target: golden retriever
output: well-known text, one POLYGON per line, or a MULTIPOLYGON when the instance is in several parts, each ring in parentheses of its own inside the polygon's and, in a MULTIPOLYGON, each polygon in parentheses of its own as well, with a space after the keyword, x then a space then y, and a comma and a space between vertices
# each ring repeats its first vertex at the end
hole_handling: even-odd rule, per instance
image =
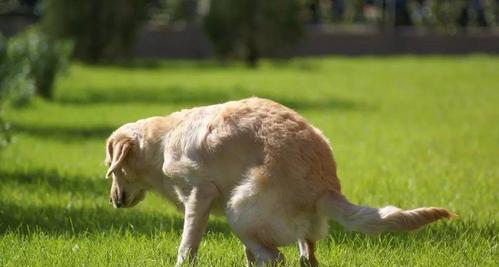
POLYGON ((371 233, 413 230, 441 218, 451 218, 455 216, 445 209, 432 207, 404 210, 391 206, 376 208, 360 206, 350 203, 342 194, 330 145, 324 135, 293 110, 270 100, 258 98, 251 98, 243 100, 179 111, 164 117, 153 117, 126 124, 115 131, 107 141, 106 149, 107 177, 112 177, 110 200, 114 207, 133 207, 144 198, 146 190, 156 191, 174 203, 185 215, 182 238, 178 253, 177 265, 194 259, 210 213, 226 214, 228 223, 244 245, 248 266, 282 263, 284 258, 277 247, 295 242, 299 245, 301 265, 306 266, 319 266, 314 254, 314 242, 328 235, 328 220, 333 219, 350 230, 371 233))

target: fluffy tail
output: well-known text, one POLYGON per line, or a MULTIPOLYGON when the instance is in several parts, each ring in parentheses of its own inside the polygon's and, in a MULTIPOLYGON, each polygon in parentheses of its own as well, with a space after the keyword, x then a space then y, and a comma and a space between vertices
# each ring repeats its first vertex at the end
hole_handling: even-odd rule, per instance
POLYGON ((381 208, 373 208, 362 206, 358 206, 351 203, 342 195, 336 192, 330 192, 319 200, 318 207, 321 213, 325 214, 342 225, 349 230, 367 233, 374 233, 400 231, 408 231, 417 229, 425 225, 443 218, 451 219, 457 216, 444 208, 432 207, 427 207, 410 210, 403 210, 393 206, 389 206, 381 208))

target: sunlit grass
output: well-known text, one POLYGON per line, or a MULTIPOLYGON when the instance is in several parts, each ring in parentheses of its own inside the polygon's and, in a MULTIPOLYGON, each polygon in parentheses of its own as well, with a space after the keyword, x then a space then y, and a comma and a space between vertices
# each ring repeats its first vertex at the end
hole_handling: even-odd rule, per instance
MULTIPOLYGON (((73 65, 70 74, 58 80, 55 99, 49 103, 37 99, 30 107, 7 110, 7 116, 14 129, 14 143, 0 153, 0 265, 13 266, 159 266, 170 266, 174 263, 183 219, 172 207, 152 193, 136 208, 129 210, 113 210, 108 203, 109 182, 104 179, 104 141, 112 130, 124 123, 148 116, 166 114, 179 109, 256 95, 271 98, 296 109, 331 140, 344 193, 352 201, 373 206, 392 204, 408 208, 423 206, 444 206, 459 214, 459 219, 451 222, 440 222, 415 233, 382 235, 374 237, 344 232, 333 222, 330 238, 319 242, 317 255, 323 266, 494 266, 498 263, 499 142, 499 58, 488 56, 471 56, 462 58, 432 57, 344 58, 299 59, 288 62, 264 62, 259 70, 250 70, 239 65, 219 66, 210 62, 166 61, 150 66, 125 67, 73 65)), ((212 218, 200 250, 199 266, 240 266, 244 262, 241 245, 222 218, 212 218)), ((290 266, 298 265, 297 248, 289 247, 283 249, 290 266)))

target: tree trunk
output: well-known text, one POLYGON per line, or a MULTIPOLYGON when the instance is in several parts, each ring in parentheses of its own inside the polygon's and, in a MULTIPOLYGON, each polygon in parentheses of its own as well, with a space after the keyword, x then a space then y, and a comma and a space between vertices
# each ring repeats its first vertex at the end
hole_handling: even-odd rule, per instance
POLYGON ((256 13, 257 9, 256 5, 256 1, 250 3, 250 5, 247 11, 250 15, 250 18, 248 28, 248 32, 246 44, 246 62, 250 68, 256 68, 258 64, 259 54, 257 40, 257 34, 258 34, 256 13))

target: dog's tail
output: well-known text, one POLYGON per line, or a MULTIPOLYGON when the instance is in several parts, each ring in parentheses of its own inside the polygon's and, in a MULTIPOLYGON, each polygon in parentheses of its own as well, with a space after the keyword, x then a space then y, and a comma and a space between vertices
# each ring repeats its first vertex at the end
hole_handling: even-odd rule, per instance
POLYGON ((381 208, 374 208, 363 206, 359 206, 351 203, 340 193, 331 191, 319 200, 318 205, 319 211, 342 225, 349 230, 367 233, 374 233, 400 231, 408 231, 417 229, 425 225, 443 218, 451 219, 457 216, 444 208, 432 207, 427 207, 410 210, 403 210, 393 206, 389 206, 381 208))

